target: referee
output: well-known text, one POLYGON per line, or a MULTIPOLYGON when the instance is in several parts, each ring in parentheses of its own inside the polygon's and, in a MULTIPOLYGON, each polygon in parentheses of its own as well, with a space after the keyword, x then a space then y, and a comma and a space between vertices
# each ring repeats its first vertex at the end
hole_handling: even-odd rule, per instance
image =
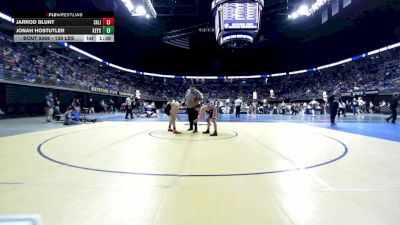
POLYGON ((338 125, 335 123, 335 119, 337 115, 339 106, 339 97, 338 95, 339 89, 335 90, 334 90, 330 96, 328 98, 329 105, 330 111, 330 118, 331 126, 338 125))
POLYGON ((394 124, 397 122, 395 122, 397 118, 397 108, 399 104, 398 105, 399 97, 398 95, 394 95, 390 103, 391 116, 385 119, 388 123, 390 119, 392 119, 392 123, 394 124))
POLYGON ((194 84, 193 83, 187 91, 185 97, 185 103, 187 107, 187 110, 190 127, 189 127, 188 131, 193 131, 193 133, 197 133, 197 122, 193 122, 197 119, 198 115, 198 113, 195 109, 196 106, 199 105, 203 97, 202 93, 198 90, 196 89, 194 84), (193 126, 194 126, 194 130, 193 130, 193 126))
POLYGON ((242 103, 243 105, 242 99, 243 98, 239 97, 234 101, 235 108, 236 110, 235 114, 236 118, 239 118, 240 116, 241 109, 242 103))
POLYGON ((132 105, 132 101, 131 98, 127 97, 125 102, 126 106, 126 112, 125 119, 128 119, 128 115, 130 115, 130 118, 133 119, 132 105))

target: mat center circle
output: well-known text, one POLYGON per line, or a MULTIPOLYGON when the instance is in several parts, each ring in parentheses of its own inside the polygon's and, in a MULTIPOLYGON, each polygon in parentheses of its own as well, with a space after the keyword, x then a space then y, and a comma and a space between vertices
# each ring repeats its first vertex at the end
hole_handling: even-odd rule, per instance
MULTIPOLYGON (((203 134, 201 130, 197 133, 193 133, 192 131, 184 131, 183 130, 181 134, 174 134, 173 132, 169 132, 164 130, 154 130, 150 132, 149 133, 150 136, 154 138, 163 139, 173 140, 190 141, 214 141, 218 140, 234 138, 238 136, 238 133, 232 130, 220 129, 218 132, 218 136, 210 136, 210 134, 203 134)), ((213 132, 212 130, 211 133, 213 132)))

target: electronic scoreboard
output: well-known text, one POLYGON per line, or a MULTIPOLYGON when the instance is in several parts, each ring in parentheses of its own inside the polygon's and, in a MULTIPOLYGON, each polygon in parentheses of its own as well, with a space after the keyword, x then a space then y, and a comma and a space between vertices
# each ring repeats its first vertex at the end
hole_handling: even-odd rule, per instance
POLYGON ((258 29, 258 6, 256 2, 247 2, 243 3, 235 2, 231 3, 227 2, 229 3, 223 4, 222 11, 223 25, 225 29, 258 29))
POLYGON ((233 48, 239 48, 253 42, 254 37, 257 35, 260 25, 259 23, 262 9, 264 5, 264 0, 214 0, 211 7, 215 18, 215 30, 216 38, 219 44, 233 48))
POLYGON ((114 42, 114 29, 115 21, 113 12, 98 12, 94 13, 86 12, 80 12, 76 13, 68 12, 42 12, 38 13, 26 12, 15 13, 14 26, 14 42, 114 42))

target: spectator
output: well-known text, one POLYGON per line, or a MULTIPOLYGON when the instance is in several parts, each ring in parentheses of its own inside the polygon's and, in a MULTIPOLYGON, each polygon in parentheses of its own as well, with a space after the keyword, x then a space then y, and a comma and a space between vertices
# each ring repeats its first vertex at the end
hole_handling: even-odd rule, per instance
POLYGON ((46 122, 51 122, 52 120, 53 113, 54 103, 52 92, 47 92, 49 93, 45 96, 44 105, 45 116, 46 118, 46 122))
POLYGON ((54 100, 54 105, 53 120, 58 120, 56 121, 60 120, 60 114, 61 116, 60 107, 60 101, 58 97, 55 97, 54 100))
POLYGON ((88 102, 88 113, 90 114, 94 114, 95 112, 93 99, 91 97, 88 102))

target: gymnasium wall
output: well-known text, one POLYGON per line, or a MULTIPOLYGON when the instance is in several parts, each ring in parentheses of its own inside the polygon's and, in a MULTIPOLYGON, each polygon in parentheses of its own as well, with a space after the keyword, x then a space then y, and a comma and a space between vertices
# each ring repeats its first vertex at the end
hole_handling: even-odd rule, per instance
POLYGON ((103 100, 108 101, 111 97, 117 105, 117 106, 121 104, 125 99, 122 97, 90 93, 74 91, 62 90, 20 85, 3 83, 0 83, 0 108, 9 116, 35 116, 43 114, 43 110, 44 98, 49 90, 52 92, 54 97, 59 97, 61 105, 61 111, 64 112, 66 108, 74 98, 80 98, 82 106, 86 104, 89 98, 93 99, 97 109, 98 107, 98 101, 103 100))

